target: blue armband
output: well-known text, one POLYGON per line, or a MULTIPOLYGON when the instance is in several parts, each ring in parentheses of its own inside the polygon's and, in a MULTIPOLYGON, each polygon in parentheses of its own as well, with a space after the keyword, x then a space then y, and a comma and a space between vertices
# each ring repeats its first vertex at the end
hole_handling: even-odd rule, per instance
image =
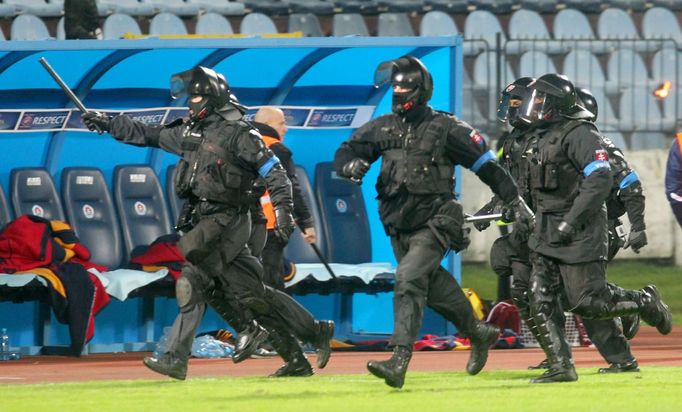
POLYGON ((602 168, 609 169, 610 169, 610 165, 608 161, 604 160, 595 160, 587 165, 584 169, 583 172, 584 176, 587 177, 595 171, 602 168))
POLYGON ((258 172, 260 176, 265 177, 270 171, 274 166, 280 163, 280 161, 277 156, 273 156, 264 163, 258 170, 258 172))
POLYGON ((489 161, 497 159, 495 153, 491 150, 489 150, 489 151, 480 156, 471 167, 470 170, 475 173, 477 173, 484 164, 489 161))
POLYGON ((620 182, 619 187, 620 189, 624 189, 636 182, 639 181, 639 177, 637 173, 635 171, 631 171, 628 175, 626 175, 624 179, 620 182))

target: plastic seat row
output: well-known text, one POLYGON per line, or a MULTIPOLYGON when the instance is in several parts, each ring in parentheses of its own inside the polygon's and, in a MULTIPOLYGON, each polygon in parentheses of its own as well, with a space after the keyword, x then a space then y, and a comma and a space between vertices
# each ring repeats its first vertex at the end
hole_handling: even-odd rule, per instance
MULTIPOLYGON (((158 178, 152 169, 145 165, 120 165, 114 169, 112 192, 108 186, 101 169, 89 167, 67 167, 61 171, 61 197, 50 174, 44 168, 17 168, 12 170, 10 178, 10 195, 11 209, 0 187, 0 227, 11 220, 13 216, 32 214, 51 220, 64 220, 70 223, 83 244, 92 252, 92 261, 114 269, 125 263, 135 247, 149 244, 160 236, 171 232, 171 222, 176 220, 183 203, 175 194, 173 183, 174 165, 167 169, 165 196, 158 178)), ((319 163, 316 169, 316 185, 314 190, 303 168, 296 169, 299 182, 314 219, 318 236, 317 246, 324 256, 334 263, 365 263, 371 261, 371 249, 368 219, 360 187, 336 178, 331 163, 319 163)), ((320 263, 313 249, 302 240, 302 236, 294 234, 284 254, 291 260, 298 263, 320 263)))

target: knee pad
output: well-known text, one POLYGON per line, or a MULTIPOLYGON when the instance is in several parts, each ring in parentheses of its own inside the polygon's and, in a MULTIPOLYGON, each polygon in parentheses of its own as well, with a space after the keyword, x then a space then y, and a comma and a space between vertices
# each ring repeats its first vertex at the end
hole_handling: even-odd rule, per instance
POLYGON ((179 307, 183 309, 190 305, 193 301, 193 295, 196 293, 192 284, 187 277, 183 277, 181 276, 176 283, 176 300, 179 307))
POLYGON ((601 299, 590 296, 587 296, 580 299, 577 303, 570 311, 589 319, 599 319, 604 313, 608 312, 607 307, 607 302, 601 299))

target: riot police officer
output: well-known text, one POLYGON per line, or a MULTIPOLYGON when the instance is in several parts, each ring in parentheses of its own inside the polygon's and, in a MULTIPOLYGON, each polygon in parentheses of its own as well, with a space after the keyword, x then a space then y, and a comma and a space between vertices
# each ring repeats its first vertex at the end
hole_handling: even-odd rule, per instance
POLYGON ((83 114, 83 121, 90 130, 107 131, 117 140, 133 145, 157 147, 180 156, 174 183, 179 196, 189 200, 192 206, 191 223, 177 245, 187 261, 176 284, 176 296, 180 311, 173 325, 168 353, 158 358, 150 357, 144 359, 145 365, 156 372, 178 379, 185 379, 189 354, 195 333, 205 311, 205 303, 216 289, 225 288, 237 298, 232 308, 233 322, 249 326, 237 346, 243 355, 234 361, 243 360, 262 338, 261 324, 274 336, 283 340, 280 355, 289 363, 291 354, 287 350, 295 336, 303 341, 313 343, 319 350, 318 363, 326 363, 330 354, 329 342, 333 328, 333 323, 316 321, 311 314, 287 295, 276 293, 261 282, 262 266, 246 246, 251 234, 251 219, 248 212, 252 198, 249 193, 256 178, 262 176, 274 202, 278 234, 286 239, 293 231, 291 184, 277 158, 265 146, 257 131, 242 119, 244 109, 234 98, 224 77, 211 69, 199 66, 171 77, 171 93, 174 98, 189 98, 190 118, 188 122, 167 127, 148 126, 122 115, 111 118, 96 112, 83 114))
POLYGON ((433 89, 432 77, 421 61, 410 55, 380 64, 375 74, 375 86, 389 84, 393 87, 392 113, 373 120, 361 127, 336 151, 334 164, 338 174, 359 183, 373 162, 382 157, 381 171, 376 184, 380 217, 391 242, 398 263, 394 296, 394 331, 391 341, 395 351, 388 361, 369 361, 366 367, 392 387, 402 387, 415 339, 421 325, 424 305, 428 305, 456 325, 460 333, 471 338, 472 346, 467 372, 473 375, 482 369, 487 359, 488 348, 498 337, 498 328, 475 320, 471 306, 454 277, 439 264, 448 249, 458 252, 469 244, 467 233, 462 226, 464 220, 461 206, 454 198, 454 166, 460 164, 471 170, 517 212, 518 217, 531 226, 533 216, 521 198, 512 179, 495 161, 495 155, 487 149, 486 142, 475 129, 450 114, 436 111, 428 105, 433 89))
MULTIPOLYGON (((518 109, 524 100, 530 97, 531 86, 536 80, 528 77, 516 80, 503 91, 498 110, 498 120, 507 121, 513 128, 504 144, 500 153, 501 164, 510 171, 530 205, 534 208, 528 189, 529 167, 528 159, 537 138, 529 124, 528 120, 521 117, 518 109)), ((513 276, 512 297, 523 319, 540 344, 543 343, 529 311, 529 300, 531 267, 526 234, 515 231, 496 240, 491 248, 491 264, 495 272, 500 276, 513 276)), ((584 319, 584 324, 589 336, 602 355, 611 365, 607 368, 600 368, 600 373, 638 371, 638 365, 614 320, 610 319, 584 319)), ((623 333, 629 340, 633 337, 639 327, 639 317, 635 315, 623 317, 623 333)), ((616 180, 621 181, 629 173, 622 173, 621 165, 624 160, 621 153, 619 157, 611 156, 609 160, 613 166, 613 174, 616 180)), ((556 310, 554 314, 557 323, 562 326, 565 322, 562 310, 556 310)), ((583 112, 593 123, 596 118, 590 110, 596 111, 596 102, 589 105, 590 114, 583 112)), ((487 205, 476 214, 486 214, 495 204, 495 198, 487 205)), ((550 368, 546 359, 537 366, 530 367, 530 369, 550 368)), ((619 194, 620 190, 616 186, 609 199, 619 194)), ((479 230, 484 229, 486 225, 474 224, 479 230)), ((609 283, 607 287, 618 288, 613 284, 609 283)), ((602 136, 605 143, 610 141, 602 136)), ((633 185, 636 180, 631 178, 633 185)))
POLYGON ((577 380, 571 352, 565 338, 563 328, 554 319, 555 311, 560 310, 559 299, 562 287, 568 304, 567 309, 588 319, 609 319, 619 316, 639 314, 644 321, 657 328, 660 333, 667 334, 671 329, 671 314, 654 285, 649 285, 640 290, 625 290, 619 287, 609 288, 606 282, 605 265, 607 257, 608 235, 605 201, 611 191, 612 179, 607 150, 602 147, 600 135, 593 123, 588 120, 590 113, 577 103, 576 93, 572 83, 565 76, 548 74, 539 78, 532 86, 532 93, 520 108, 521 116, 530 122, 537 137, 529 162, 529 180, 531 196, 536 207, 537 224, 529 239, 529 246, 532 252, 531 297, 531 313, 551 367, 541 376, 530 382, 537 383, 577 380))

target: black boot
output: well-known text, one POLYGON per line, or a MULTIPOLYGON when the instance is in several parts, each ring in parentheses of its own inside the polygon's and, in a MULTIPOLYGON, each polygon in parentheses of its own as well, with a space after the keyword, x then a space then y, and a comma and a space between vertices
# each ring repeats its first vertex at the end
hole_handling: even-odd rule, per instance
POLYGON ((528 370, 534 370, 545 369, 549 369, 550 367, 550 365, 548 359, 545 358, 545 359, 540 362, 540 363, 536 365, 528 366, 528 370))
POLYGON ((661 299, 660 294, 655 285, 647 285, 641 290, 642 294, 641 301, 642 302, 640 314, 641 318, 648 324, 657 328, 657 329, 662 335, 666 335, 670 333, 672 329, 672 315, 668 307, 661 299))
POLYGON ((322 370, 327 364, 331 354, 330 340, 332 339, 334 332, 334 322, 329 320, 315 322, 318 329, 315 345, 317 357, 317 367, 322 370))
POLYGON ((286 363, 276 371, 269 376, 271 377, 306 377, 314 374, 312 367, 299 347, 298 351, 289 354, 285 359, 286 363))
POLYGON ((487 361, 489 348, 496 342, 499 335, 499 330, 496 326, 478 321, 475 325, 470 337, 471 344, 470 355, 466 368, 467 373, 474 375, 478 374, 483 368, 487 361))
POLYGON ((383 361, 368 361, 367 366, 368 370, 375 376, 384 379, 386 384, 392 387, 401 388, 404 384, 407 368, 412 355, 411 349, 403 346, 396 346, 392 356, 389 360, 383 361))
POLYGON ((252 321, 247 328, 239 333, 232 359, 233 363, 238 363, 250 357, 267 338, 269 333, 255 321, 252 321))
POLYGON ((273 347, 286 363, 269 377, 303 377, 313 375, 312 367, 306 357, 303 353, 299 343, 292 335, 281 330, 270 330, 270 342, 273 347))
POLYGON ((537 313, 534 318, 541 344, 547 356, 549 367, 541 376, 530 380, 531 383, 542 383, 565 382, 576 381, 578 377, 574 366, 570 347, 565 338, 563 327, 559 326, 555 320, 554 316, 550 318, 545 313, 537 313))
POLYGON ((155 357, 145 357, 143 360, 144 365, 153 371, 163 375, 165 375, 178 380, 185 380, 187 372, 188 359, 181 359, 169 353, 167 353, 157 358, 155 357))
POLYGON ((614 373, 631 372, 640 372, 637 361, 633 359, 633 360, 628 362, 622 363, 612 363, 609 367, 605 368, 600 368, 597 373, 604 374, 614 373))
POLYGON ((635 337, 640 327, 640 316, 635 314, 636 315, 628 315, 620 317, 622 326, 623 334, 626 339, 630 340, 635 337))

